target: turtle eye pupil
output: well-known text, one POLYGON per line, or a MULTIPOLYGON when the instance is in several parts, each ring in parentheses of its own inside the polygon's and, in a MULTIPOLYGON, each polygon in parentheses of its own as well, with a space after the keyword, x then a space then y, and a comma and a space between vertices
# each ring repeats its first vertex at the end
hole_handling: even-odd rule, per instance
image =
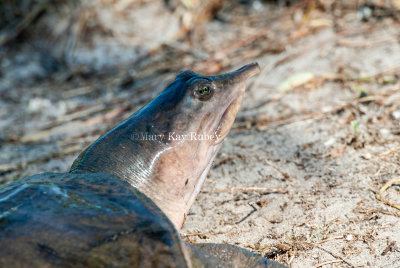
POLYGON ((199 94, 202 95, 208 95, 210 93, 210 89, 209 86, 202 86, 198 91, 199 94))

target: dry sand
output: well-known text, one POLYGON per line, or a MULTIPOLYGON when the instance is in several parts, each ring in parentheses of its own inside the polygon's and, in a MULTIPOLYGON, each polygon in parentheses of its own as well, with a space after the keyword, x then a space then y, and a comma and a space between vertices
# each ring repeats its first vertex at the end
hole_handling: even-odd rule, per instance
MULTIPOLYGON (((187 218, 181 233, 184 239, 193 242, 211 242, 236 244, 293 267, 400 267, 400 211, 377 199, 379 190, 388 181, 400 178, 400 88, 399 77, 400 63, 399 22, 390 17, 372 18, 367 22, 361 22, 355 9, 334 16, 328 12, 314 10, 307 20, 295 23, 297 13, 284 17, 275 17, 273 24, 264 36, 243 44, 244 49, 218 59, 219 63, 233 69, 251 61, 258 61, 263 70, 250 84, 236 123, 218 155, 201 192, 187 218), (297 86, 286 86, 286 91, 278 91, 289 77, 297 86)), ((196 64, 199 59, 181 58, 182 62, 174 60, 174 68, 153 76, 148 75, 132 86, 122 87, 113 74, 80 80, 73 77, 69 80, 57 73, 52 79, 29 84, 6 80, 18 68, 30 74, 39 68, 35 64, 15 64, 15 54, 1 56, 12 63, 3 65, 3 77, 0 81, 1 107, 0 166, 2 183, 45 171, 66 172, 79 152, 106 130, 128 116, 152 97, 181 69, 192 68, 205 71, 204 65, 212 72, 214 65, 196 64), (86 114, 73 114, 81 108, 86 114)), ((211 55, 230 43, 256 34, 264 16, 268 16, 272 11, 265 9, 252 16, 252 23, 230 24, 214 21, 205 26, 206 36, 201 48, 211 55)), ((393 203, 400 204, 400 188, 396 183, 381 195, 393 203)), ((166 63, 155 56, 149 61, 166 63)), ((237 8, 240 14, 246 14, 243 6, 237 8)))

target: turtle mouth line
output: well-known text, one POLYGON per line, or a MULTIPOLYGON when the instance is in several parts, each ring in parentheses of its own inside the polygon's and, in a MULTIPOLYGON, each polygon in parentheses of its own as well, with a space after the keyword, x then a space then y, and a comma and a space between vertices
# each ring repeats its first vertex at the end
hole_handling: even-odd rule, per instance
POLYGON ((218 126, 215 131, 214 134, 216 138, 216 142, 215 143, 216 145, 221 143, 227 135, 228 134, 231 127, 235 118, 236 114, 234 111, 237 106, 237 101, 233 100, 228 106, 225 110, 221 117, 219 121, 218 126), (235 115, 232 116, 232 113, 235 113, 235 115))

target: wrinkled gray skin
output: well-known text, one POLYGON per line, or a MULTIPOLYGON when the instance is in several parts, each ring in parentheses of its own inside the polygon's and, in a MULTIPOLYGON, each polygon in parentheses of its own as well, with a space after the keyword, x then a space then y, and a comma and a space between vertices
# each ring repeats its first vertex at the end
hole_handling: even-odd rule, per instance
POLYGON ((0 188, 0 267, 215 267, 284 267, 236 246, 220 244, 189 244, 182 241, 177 231, 181 228, 186 214, 196 197, 222 141, 230 130, 240 105, 248 79, 259 72, 258 64, 249 64, 231 73, 219 76, 201 76, 189 71, 180 73, 172 83, 150 103, 130 118, 107 133, 81 153, 68 174, 44 173, 13 182, 0 188))

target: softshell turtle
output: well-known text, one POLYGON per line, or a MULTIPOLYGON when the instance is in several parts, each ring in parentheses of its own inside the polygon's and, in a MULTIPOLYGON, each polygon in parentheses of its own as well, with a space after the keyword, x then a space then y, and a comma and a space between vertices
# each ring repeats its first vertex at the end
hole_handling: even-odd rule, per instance
POLYGON ((101 137, 80 154, 73 164, 69 173, 45 173, 12 182, 0 188, 0 267, 214 267, 284 267, 279 264, 235 246, 220 244, 189 244, 180 239, 178 232, 184 221, 186 214, 196 197, 222 141, 227 135, 237 114, 245 89, 246 80, 259 72, 259 65, 254 62, 233 72, 219 76, 203 76, 190 71, 181 72, 156 98, 128 119, 101 137))

